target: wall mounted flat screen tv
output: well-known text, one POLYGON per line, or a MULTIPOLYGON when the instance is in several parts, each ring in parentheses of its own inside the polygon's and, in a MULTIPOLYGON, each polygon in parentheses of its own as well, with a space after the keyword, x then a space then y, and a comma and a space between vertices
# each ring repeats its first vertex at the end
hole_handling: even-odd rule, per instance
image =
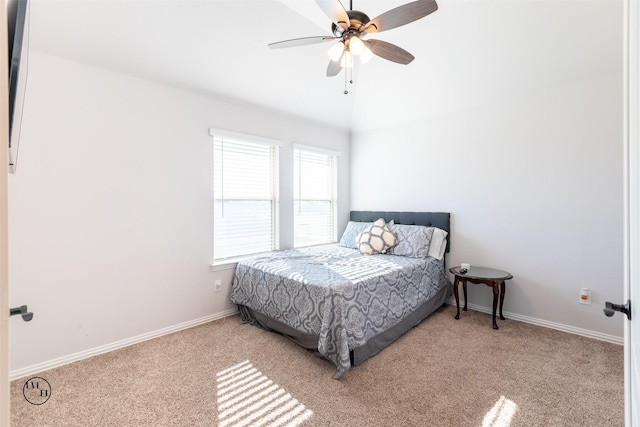
POLYGON ((15 173, 17 165, 18 151, 20 136, 28 67, 29 14, 29 0, 9 0, 6 2, 7 10, 9 86, 9 173, 15 173))

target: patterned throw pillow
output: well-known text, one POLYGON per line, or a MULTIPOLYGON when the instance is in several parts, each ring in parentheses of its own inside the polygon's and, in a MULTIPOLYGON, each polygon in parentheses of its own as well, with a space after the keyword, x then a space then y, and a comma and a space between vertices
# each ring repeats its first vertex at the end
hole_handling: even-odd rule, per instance
POLYGON ((390 226, 390 230, 397 236, 397 245, 390 250, 389 254, 400 256, 414 257, 419 258, 426 258, 429 254, 430 245, 434 231, 433 227, 413 225, 394 224, 390 226))
POLYGON ((361 222, 349 221, 341 238, 339 244, 341 246, 354 249, 358 249, 358 245, 357 238, 364 230, 372 225, 372 222, 361 222))
POLYGON ((361 253, 368 255, 373 255, 385 253, 390 248, 396 244, 396 236, 390 231, 388 226, 385 224, 384 219, 380 218, 361 233, 357 237, 358 248, 361 253))

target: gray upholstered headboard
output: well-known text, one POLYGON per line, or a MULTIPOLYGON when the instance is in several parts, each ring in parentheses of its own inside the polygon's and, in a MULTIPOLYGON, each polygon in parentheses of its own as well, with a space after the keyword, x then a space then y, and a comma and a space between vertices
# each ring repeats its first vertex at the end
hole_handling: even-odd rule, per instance
POLYGON ((402 212, 380 211, 350 211, 350 221, 367 222, 372 222, 382 217, 386 222, 393 221, 398 224, 431 226, 440 228, 447 231, 447 245, 446 252, 450 252, 450 213, 446 212, 402 212))

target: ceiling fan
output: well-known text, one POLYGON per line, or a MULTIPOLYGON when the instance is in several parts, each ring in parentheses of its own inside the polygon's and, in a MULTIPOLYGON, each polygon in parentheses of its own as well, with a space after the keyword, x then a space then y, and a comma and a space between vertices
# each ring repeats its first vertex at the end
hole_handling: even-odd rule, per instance
POLYGON ((381 40, 367 39, 368 35, 396 28, 422 18, 437 10, 438 6, 435 0, 418 0, 399 6, 371 19, 364 13, 353 8, 350 0, 350 10, 346 10, 339 0, 315 0, 324 13, 332 20, 332 30, 333 36, 316 36, 299 38, 281 41, 269 44, 269 48, 279 48, 292 47, 332 41, 339 41, 329 49, 330 60, 326 73, 327 77, 335 76, 344 68, 351 68, 353 64, 353 55, 359 56, 363 63, 367 61, 374 55, 404 65, 408 64, 415 58, 412 54, 393 44, 381 40))

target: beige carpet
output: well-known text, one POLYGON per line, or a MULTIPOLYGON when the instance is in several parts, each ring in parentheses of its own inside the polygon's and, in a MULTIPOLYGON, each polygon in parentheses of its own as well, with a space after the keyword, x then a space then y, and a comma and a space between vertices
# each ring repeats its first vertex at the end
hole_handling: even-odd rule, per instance
POLYGON ((500 330, 492 330, 490 315, 473 311, 463 312, 460 320, 454 320, 455 306, 441 309, 378 355, 350 371, 340 380, 333 380, 334 366, 282 337, 239 322, 235 316, 37 374, 51 384, 51 396, 45 404, 32 405, 23 396, 24 377, 11 383, 12 426, 227 426, 252 425, 373 426, 623 426, 623 347, 510 320, 499 321, 500 330))

